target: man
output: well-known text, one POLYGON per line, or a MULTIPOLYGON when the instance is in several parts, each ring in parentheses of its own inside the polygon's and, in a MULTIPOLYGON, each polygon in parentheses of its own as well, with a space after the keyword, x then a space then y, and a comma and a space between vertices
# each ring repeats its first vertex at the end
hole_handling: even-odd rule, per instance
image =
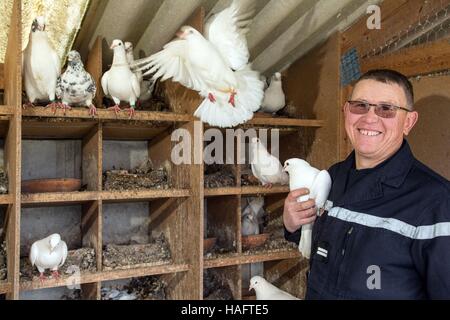
POLYGON ((286 239, 298 243, 302 225, 315 221, 313 233, 310 267, 307 284, 306 299, 433 299, 450 298, 450 186, 449 182, 415 159, 405 138, 418 120, 418 114, 413 109, 414 102, 412 85, 404 75, 391 70, 372 70, 363 75, 355 84, 351 99, 344 106, 345 128, 354 150, 346 160, 332 166, 329 170, 333 183, 328 199, 329 207, 317 218, 313 200, 297 203, 295 198, 308 193, 307 189, 293 190, 286 199, 283 216, 286 239))

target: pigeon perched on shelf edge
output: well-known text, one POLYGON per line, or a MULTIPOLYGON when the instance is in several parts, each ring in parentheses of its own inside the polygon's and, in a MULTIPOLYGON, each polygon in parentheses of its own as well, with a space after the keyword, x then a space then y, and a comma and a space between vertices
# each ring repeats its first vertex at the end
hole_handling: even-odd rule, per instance
POLYGON ((23 79, 25 91, 29 101, 23 107, 30 106, 34 107, 34 103, 38 101, 42 101, 51 102, 45 107, 51 107, 54 111, 62 106, 55 102, 56 94, 56 83, 61 71, 61 63, 58 55, 50 43, 48 36, 45 30, 46 26, 44 16, 39 16, 34 19, 32 25, 29 40, 27 46, 24 51, 22 60, 23 70, 23 79))
POLYGON ((154 80, 159 78, 164 81, 170 78, 186 87, 197 91, 204 99, 193 114, 203 122, 220 127, 233 127, 249 120, 253 117, 253 113, 259 108, 263 97, 263 83, 259 78, 259 73, 252 70, 249 64, 249 52, 245 35, 250 24, 249 13, 244 10, 240 1, 234 0, 230 6, 210 18, 206 23, 204 35, 190 26, 183 26, 177 34, 178 39, 166 44, 163 49, 147 58, 138 60, 132 65, 140 70, 149 70, 143 75, 152 74, 154 80))
POLYGON ((101 82, 104 93, 111 96, 115 104, 114 106, 109 108, 109 109, 114 111, 117 115, 121 110, 119 105, 121 101, 127 101, 130 106, 127 110, 129 114, 129 118, 132 118, 135 113, 136 102, 140 94, 140 87, 138 79, 135 73, 132 72, 127 61, 124 43, 120 40, 116 39, 111 44, 110 49, 114 51, 113 62, 110 69, 102 76, 101 82))
POLYGON ((79 106, 81 105, 89 107, 89 114, 94 117, 97 113, 96 107, 93 105, 92 101, 95 96, 96 90, 96 85, 94 80, 90 74, 85 71, 83 63, 82 63, 80 54, 77 51, 73 50, 68 53, 68 61, 67 68, 63 74, 58 79, 56 89, 56 95, 61 101, 62 107, 64 111, 67 109, 71 109, 71 106, 79 106))
POLYGON ((39 278, 42 283, 45 280, 44 273, 46 269, 50 269, 52 271, 52 275, 56 278, 60 277, 58 270, 59 267, 63 266, 67 257, 68 251, 66 243, 61 240, 60 234, 53 234, 45 238, 37 241, 32 244, 30 252, 30 261, 32 266, 36 265, 37 268, 40 274, 39 278))
POLYGON ((269 87, 265 91, 263 100, 261 104, 261 111, 271 113, 273 114, 280 110, 284 107, 286 102, 285 99, 285 95, 283 91, 282 84, 282 78, 281 73, 277 72, 272 76, 269 87))
MULTIPOLYGON (((332 181, 328 171, 324 170, 320 170, 311 166, 309 163, 304 160, 296 158, 285 160, 284 169, 289 175, 289 186, 291 191, 301 188, 308 188, 310 192, 308 195, 301 196, 296 200, 299 202, 307 201, 309 199, 314 199, 318 214, 320 209, 324 208, 331 187, 332 181)), ((312 233, 313 223, 301 226, 301 235, 299 245, 299 250, 305 258, 309 259, 311 253, 312 233)))

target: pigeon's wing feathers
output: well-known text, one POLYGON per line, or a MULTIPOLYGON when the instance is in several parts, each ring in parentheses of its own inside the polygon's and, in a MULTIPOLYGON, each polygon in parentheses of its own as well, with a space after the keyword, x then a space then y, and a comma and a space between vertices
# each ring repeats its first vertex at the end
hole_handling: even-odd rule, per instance
POLYGON ((108 83, 109 71, 105 72, 101 79, 101 83, 103 91, 105 95, 109 95, 108 87, 108 83))
POLYGON ((57 76, 58 75, 61 73, 61 61, 57 53, 53 50, 51 52, 51 58, 54 66, 54 70, 57 76))
POLYGON ((31 246, 30 255, 30 260, 33 267, 36 262, 39 252, 37 243, 36 242, 31 246))
POLYGON ((61 241, 61 247, 62 247, 61 249, 62 253, 61 251, 62 256, 61 261, 59 265, 59 267, 63 266, 66 260, 68 254, 68 250, 67 245, 64 241, 61 241))
POLYGON ((214 45, 231 68, 238 71, 248 64, 250 54, 249 53, 246 37, 247 28, 251 21, 250 17, 254 13, 242 7, 241 1, 234 0, 230 6, 209 19, 208 20, 205 26, 205 37, 214 45))
POLYGON ((131 77, 131 81, 132 89, 136 97, 139 97, 141 92, 140 91, 140 84, 138 78, 136 74, 132 73, 131 77))
POLYGON ((310 191, 311 193, 311 197, 315 199, 316 206, 319 208, 323 207, 325 203, 328 198, 329 192, 331 188, 332 181, 328 172, 329 171, 323 170, 319 172, 315 178, 310 191))

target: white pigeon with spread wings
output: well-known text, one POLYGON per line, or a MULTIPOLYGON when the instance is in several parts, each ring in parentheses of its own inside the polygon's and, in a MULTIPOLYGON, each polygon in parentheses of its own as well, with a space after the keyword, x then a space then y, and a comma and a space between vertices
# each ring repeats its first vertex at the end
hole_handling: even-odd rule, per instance
POLYGON ((154 73, 153 79, 161 78, 161 82, 170 78, 189 88, 198 91, 201 96, 205 98, 194 114, 203 121, 213 126, 224 127, 232 127, 247 121, 253 117, 253 113, 258 109, 263 97, 263 83, 259 78, 259 73, 252 70, 248 63, 249 55, 245 35, 249 21, 249 12, 241 12, 241 1, 233 1, 229 7, 209 19, 205 27, 205 36, 190 26, 184 26, 177 34, 178 39, 166 44, 162 50, 147 58, 136 61, 132 66, 141 68, 137 70, 149 69, 144 75, 154 73))
POLYGON ((259 300, 302 300, 278 288, 269 282, 261 276, 255 276, 250 279, 250 285, 249 289, 255 290, 256 294, 256 299, 259 300))
POLYGON ((64 265, 68 252, 67 246, 65 242, 61 240, 60 234, 53 234, 45 238, 37 241, 32 244, 30 252, 30 261, 33 267, 35 264, 37 268, 40 273, 40 278, 42 282, 44 279, 44 273, 46 269, 50 269, 54 277, 58 279, 59 275, 58 268, 64 265))
POLYGON ((43 16, 38 16, 33 22, 28 44, 23 53, 23 76, 24 86, 29 102, 28 104, 33 106, 35 102, 40 101, 51 102, 50 106, 55 110, 60 105, 55 103, 56 93, 56 87, 57 79, 61 72, 61 62, 58 55, 52 46, 47 35, 45 19, 43 16))
POLYGON ((253 175, 264 185, 262 186, 272 187, 273 184, 287 185, 289 181, 289 178, 286 172, 285 173, 279 159, 268 152, 265 146, 261 142, 259 138, 253 137, 251 140, 250 144, 251 166, 253 175))
MULTIPOLYGON (((301 188, 308 188, 310 192, 309 195, 305 195, 298 198, 297 201, 300 202, 306 201, 309 199, 315 199, 315 203, 317 208, 317 214, 319 210, 324 207, 331 188, 332 180, 327 170, 320 170, 311 166, 309 163, 301 159, 294 158, 285 161, 284 169, 289 175, 289 185, 291 191, 301 188)), ((310 258, 312 238, 312 233, 313 223, 301 226, 301 236, 299 244, 299 250, 305 258, 310 258)))
POLYGON ((114 50, 113 62, 110 69, 102 76, 101 82, 104 93, 111 96, 115 104, 112 108, 117 113, 121 111, 119 105, 121 101, 125 101, 129 103, 130 107, 128 110, 130 118, 134 115, 136 102, 140 94, 140 86, 137 75, 132 72, 127 61, 124 43, 120 40, 117 39, 112 42, 110 49, 114 50))

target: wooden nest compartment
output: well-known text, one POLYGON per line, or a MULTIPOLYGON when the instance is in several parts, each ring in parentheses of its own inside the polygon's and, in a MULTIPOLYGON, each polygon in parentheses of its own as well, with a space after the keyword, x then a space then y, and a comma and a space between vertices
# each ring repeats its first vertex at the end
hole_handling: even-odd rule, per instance
MULTIPOLYGON (((65 262, 63 266, 58 269, 60 273, 62 278, 72 276, 75 272, 80 271, 81 273, 86 272, 94 272, 97 270, 96 265, 96 256, 94 248, 81 248, 74 250, 69 250, 68 255, 65 262)), ((22 257, 20 261, 20 279, 26 281, 33 280, 34 277, 39 277, 39 272, 35 266, 33 267, 30 262, 29 257, 22 257)), ((50 272, 49 270, 46 270, 46 274, 50 272)))
POLYGON ((231 289, 223 272, 218 272, 213 269, 206 269, 204 272, 203 286, 204 284, 203 293, 204 300, 233 300, 233 294, 231 289))
POLYGON ((221 164, 214 164, 205 166, 204 183, 204 188, 211 188, 230 187, 236 185, 235 181, 235 177, 233 173, 231 165, 221 164))
POLYGON ((77 191, 81 189, 81 179, 65 178, 56 178, 54 179, 40 179, 26 180, 22 181, 21 186, 22 193, 30 193, 53 192, 68 192, 77 191))
POLYGON ((139 244, 123 245, 109 244, 104 247, 103 252, 103 270, 110 270, 125 269, 170 264, 172 263, 171 254, 168 244, 162 232, 159 237, 155 238, 154 241, 148 244, 139 244))
POLYGON ((242 247, 248 249, 252 248, 256 248, 262 246, 266 243, 270 236, 270 233, 263 233, 261 234, 245 236, 242 236, 241 240, 242 242, 242 247))
POLYGON ((261 186, 261 184, 259 180, 253 175, 250 165, 246 165, 242 167, 241 176, 241 185, 244 186, 261 186))
POLYGON ((157 276, 146 276, 148 277, 132 278, 128 284, 120 286, 102 287, 101 292, 102 300, 166 300, 166 291, 167 283, 157 276))
POLYGON ((0 168, 0 194, 7 194, 8 192, 8 180, 7 175, 3 168, 0 168))
POLYGON ((0 246, 0 281, 2 281, 6 280, 7 276, 7 262, 6 247, 6 243, 7 242, 3 241, 0 246))
POLYGON ((216 237, 211 237, 213 238, 207 238, 203 240, 203 246, 204 254, 210 251, 215 246, 217 239, 216 237))

